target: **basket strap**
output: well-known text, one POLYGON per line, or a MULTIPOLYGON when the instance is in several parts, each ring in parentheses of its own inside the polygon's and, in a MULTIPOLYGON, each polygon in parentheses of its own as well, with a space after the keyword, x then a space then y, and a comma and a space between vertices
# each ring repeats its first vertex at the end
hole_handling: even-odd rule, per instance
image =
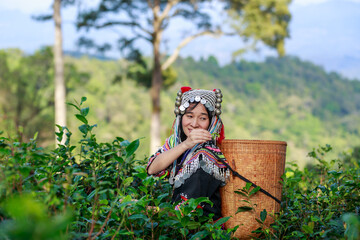
MULTIPOLYGON (((258 186, 243 176, 241 175, 230 167, 228 163, 221 158, 217 156, 218 161, 219 160, 230 169, 233 174, 234 175, 239 178, 248 183, 251 183, 253 187, 259 187, 259 186, 258 186)), ((281 202, 281 201, 268 192, 262 188, 260 187, 260 188, 259 191, 270 197, 276 201, 276 202, 280 204, 281 202)))

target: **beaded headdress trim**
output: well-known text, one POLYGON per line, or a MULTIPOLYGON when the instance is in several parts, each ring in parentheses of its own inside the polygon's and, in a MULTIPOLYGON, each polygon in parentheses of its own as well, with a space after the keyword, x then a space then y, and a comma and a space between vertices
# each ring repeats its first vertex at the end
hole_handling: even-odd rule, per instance
POLYGON ((220 89, 214 89, 213 91, 207 90, 192 89, 189 87, 182 87, 177 94, 175 104, 175 108, 174 112, 176 116, 184 114, 186 110, 190 105, 190 104, 195 102, 199 102, 205 106, 209 111, 213 115, 219 116, 221 114, 221 110, 222 94, 220 89))

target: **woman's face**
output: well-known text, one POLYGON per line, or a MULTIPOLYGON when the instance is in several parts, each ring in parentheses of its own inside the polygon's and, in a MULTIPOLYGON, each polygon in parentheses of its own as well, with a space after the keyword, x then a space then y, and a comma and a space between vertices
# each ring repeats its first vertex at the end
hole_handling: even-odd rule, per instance
POLYGON ((203 104, 199 103, 194 109, 191 109, 193 104, 190 104, 182 118, 182 128, 186 136, 188 137, 190 132, 194 129, 202 129, 207 130, 210 122, 207 110, 206 109, 203 104))

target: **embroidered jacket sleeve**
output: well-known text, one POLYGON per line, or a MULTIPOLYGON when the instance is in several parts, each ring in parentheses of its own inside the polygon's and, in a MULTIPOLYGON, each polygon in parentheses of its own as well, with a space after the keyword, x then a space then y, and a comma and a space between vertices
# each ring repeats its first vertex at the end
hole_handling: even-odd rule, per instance
MULTIPOLYGON (((150 156, 148 161, 147 168, 147 170, 157 156, 164 152, 165 152, 172 148, 174 144, 173 143, 174 140, 173 135, 166 139, 166 140, 164 145, 160 148, 154 154, 150 156)), ((155 174, 153 174, 153 176, 160 177, 166 175, 164 176, 169 176, 171 169, 172 164, 169 167, 155 174)))

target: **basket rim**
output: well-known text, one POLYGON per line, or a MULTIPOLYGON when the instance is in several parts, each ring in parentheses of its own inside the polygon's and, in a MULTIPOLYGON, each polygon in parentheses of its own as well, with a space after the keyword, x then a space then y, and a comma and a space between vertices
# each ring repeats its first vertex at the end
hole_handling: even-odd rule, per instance
POLYGON ((287 146, 287 142, 286 141, 272 140, 259 140, 241 139, 224 139, 221 144, 222 146, 225 142, 228 143, 233 143, 250 144, 268 144, 279 145, 283 145, 287 146))

